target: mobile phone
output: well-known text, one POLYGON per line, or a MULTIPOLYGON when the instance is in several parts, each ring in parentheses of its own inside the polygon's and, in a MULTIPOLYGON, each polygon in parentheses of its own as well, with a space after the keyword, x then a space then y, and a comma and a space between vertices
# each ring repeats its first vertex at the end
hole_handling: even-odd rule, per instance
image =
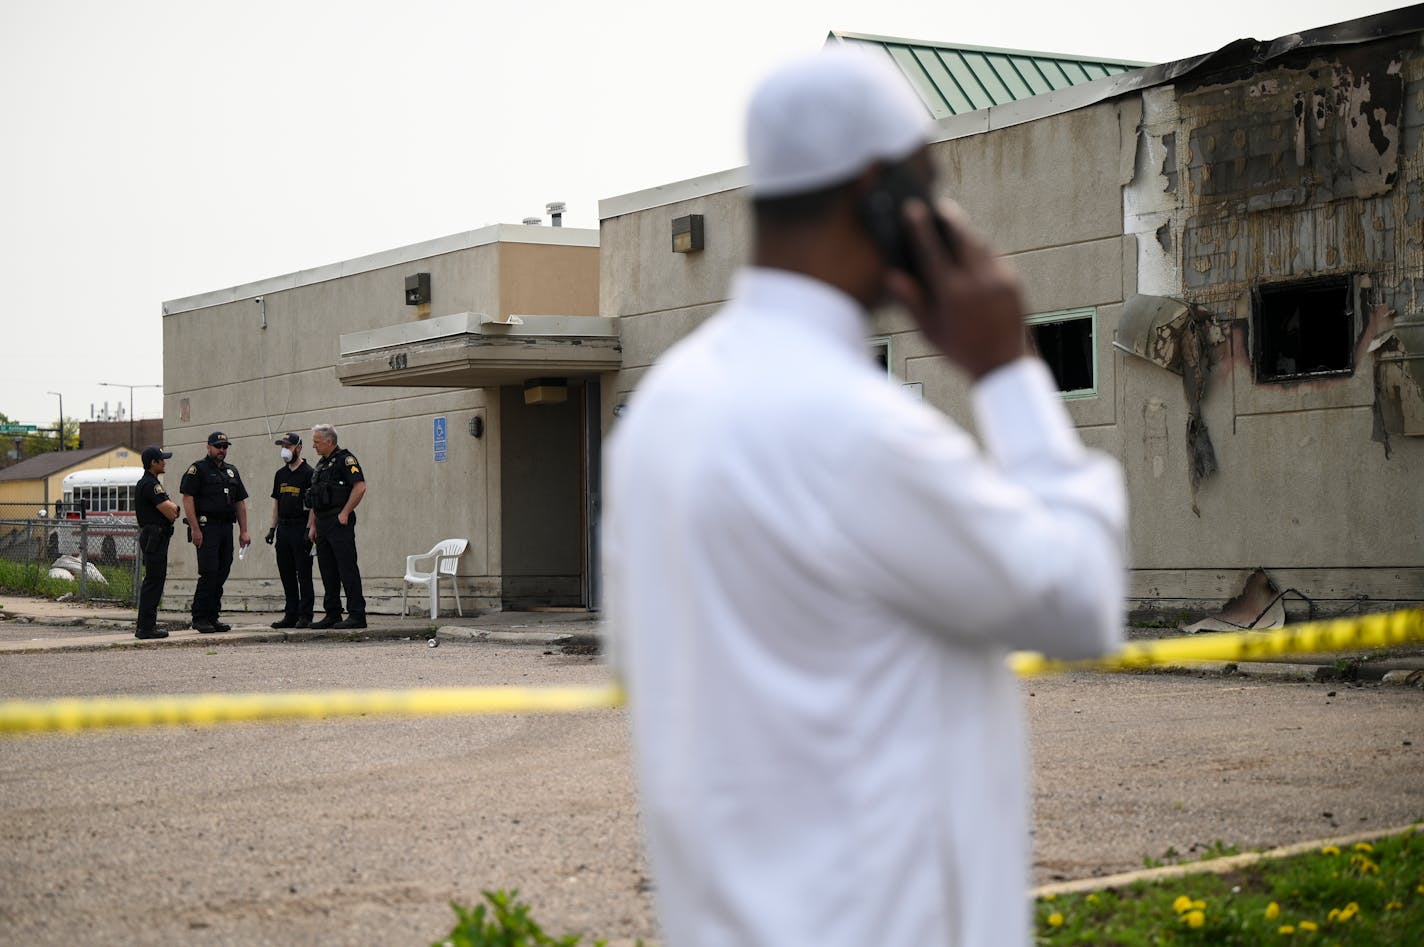
POLYGON ((917 258, 912 250, 903 215, 904 206, 911 198, 923 201, 929 210, 935 231, 940 238, 946 253, 953 259, 955 255, 955 244, 947 224, 935 208, 934 201, 923 184, 904 161, 886 167, 879 178, 862 200, 860 211, 866 229, 888 265, 906 272, 919 282, 925 282, 917 258))

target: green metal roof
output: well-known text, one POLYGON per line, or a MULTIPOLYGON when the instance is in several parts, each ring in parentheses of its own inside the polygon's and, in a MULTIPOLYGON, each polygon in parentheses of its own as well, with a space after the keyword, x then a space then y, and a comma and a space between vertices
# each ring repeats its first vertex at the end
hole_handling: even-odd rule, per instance
POLYGON ((1003 104, 1152 65, 1146 62, 1100 59, 1038 52, 945 44, 832 30, 827 36, 827 44, 858 45, 880 50, 901 70, 935 119, 1003 104))

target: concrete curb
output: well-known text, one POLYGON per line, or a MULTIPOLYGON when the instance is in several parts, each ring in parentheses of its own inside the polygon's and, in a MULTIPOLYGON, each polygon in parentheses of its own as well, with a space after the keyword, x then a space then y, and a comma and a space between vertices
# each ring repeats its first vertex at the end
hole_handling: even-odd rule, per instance
POLYGON ((229 632, 204 634, 191 630, 186 623, 159 623, 171 635, 162 639, 138 639, 133 636, 131 623, 101 620, 85 627, 114 628, 112 633, 71 639, 40 638, 19 642, 0 642, 0 654, 87 651, 99 651, 118 648, 206 647, 225 645, 326 642, 339 643, 400 640, 463 643, 490 643, 532 646, 586 647, 597 648, 599 641, 598 634, 478 628, 459 626, 370 626, 364 629, 274 629, 236 626, 229 632))
POLYGON ((1209 860, 1146 869, 1106 876, 1059 882, 1035 888, 1031 893, 1036 898, 1092 892, 1126 886, 1143 881, 1154 882, 1207 873, 1224 874, 1244 868, 1261 861, 1279 859, 1307 853, 1331 844, 1344 850, 1357 843, 1408 833, 1421 831, 1421 824, 1416 824, 1298 843, 1262 852, 1251 852, 1209 860))

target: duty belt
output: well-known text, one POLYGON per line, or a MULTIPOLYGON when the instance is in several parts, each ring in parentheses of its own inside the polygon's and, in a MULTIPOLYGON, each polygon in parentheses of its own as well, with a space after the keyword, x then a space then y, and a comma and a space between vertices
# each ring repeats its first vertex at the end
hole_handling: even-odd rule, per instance
POLYGON ((300 517, 279 517, 278 522, 278 526, 297 526, 306 525, 308 517, 302 516, 300 517))

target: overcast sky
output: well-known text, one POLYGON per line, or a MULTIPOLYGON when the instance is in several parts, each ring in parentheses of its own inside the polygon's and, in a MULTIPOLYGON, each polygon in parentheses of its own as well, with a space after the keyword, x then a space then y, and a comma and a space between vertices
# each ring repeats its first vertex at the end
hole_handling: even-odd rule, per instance
MULTIPOLYGON (((432 0, 250 0, 240 4, 190 0, 0 0, 0 293, 0 411, 18 422, 53 425, 62 395, 65 415, 87 421, 93 405, 128 403, 129 391, 97 383, 161 384, 161 302, 542 213, 550 200, 567 202, 566 226, 598 227, 598 200, 743 164, 740 112, 757 77, 780 59, 819 47, 832 29, 955 43, 1159 62, 1195 56, 1247 35, 1262 40, 1402 6, 1398 3, 1208 0, 1169 6, 1126 2, 931 3, 926 0, 721 0, 717 2, 436 2, 432 0)), ((161 416, 161 394, 152 387, 133 392, 137 417, 161 416)))

